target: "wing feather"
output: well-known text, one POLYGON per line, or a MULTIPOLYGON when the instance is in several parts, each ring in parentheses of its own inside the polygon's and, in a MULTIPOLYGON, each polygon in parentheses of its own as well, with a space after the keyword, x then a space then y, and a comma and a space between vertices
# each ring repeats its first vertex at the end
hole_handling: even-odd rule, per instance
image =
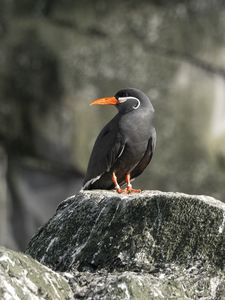
POLYGON ((92 151, 83 185, 83 189, 88 189, 90 185, 100 179, 102 175, 109 171, 116 161, 122 154, 124 150, 125 146, 125 142, 118 129, 116 126, 117 123, 115 119, 114 119, 104 127, 97 138, 92 151))
POLYGON ((141 174, 150 162, 152 158, 155 149, 156 143, 156 133, 155 128, 152 128, 151 136, 148 142, 147 148, 145 153, 143 157, 137 165, 133 170, 131 173, 131 178, 135 178, 141 174))

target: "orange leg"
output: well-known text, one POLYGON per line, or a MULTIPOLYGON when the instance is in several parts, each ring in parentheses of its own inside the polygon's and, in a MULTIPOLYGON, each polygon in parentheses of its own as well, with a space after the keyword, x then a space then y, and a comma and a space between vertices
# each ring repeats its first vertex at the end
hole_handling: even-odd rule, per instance
POLYGON ((126 184, 127 182, 127 187, 126 189, 127 193, 139 193, 142 191, 139 189, 133 189, 130 181, 131 180, 130 175, 131 174, 127 174, 125 178, 126 184))
POLYGON ((112 176, 112 180, 115 186, 115 188, 118 193, 122 193, 123 191, 123 189, 121 189, 118 183, 117 178, 115 174, 115 172, 113 172, 112 176))

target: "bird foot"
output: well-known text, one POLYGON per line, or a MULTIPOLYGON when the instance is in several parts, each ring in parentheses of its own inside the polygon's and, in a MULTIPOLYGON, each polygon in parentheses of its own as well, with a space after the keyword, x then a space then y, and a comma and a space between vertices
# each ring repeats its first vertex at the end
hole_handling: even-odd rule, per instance
POLYGON ((141 189, 133 189, 132 187, 128 186, 125 190, 127 191, 125 192, 129 194, 130 193, 140 193, 141 191, 141 189))
POLYGON ((116 192, 120 194, 122 193, 126 193, 126 189, 116 188, 116 192))
POLYGON ((124 189, 118 188, 117 187, 116 192, 120 194, 123 193, 129 194, 132 193, 140 193, 141 191, 141 189, 135 189, 128 187, 124 189))

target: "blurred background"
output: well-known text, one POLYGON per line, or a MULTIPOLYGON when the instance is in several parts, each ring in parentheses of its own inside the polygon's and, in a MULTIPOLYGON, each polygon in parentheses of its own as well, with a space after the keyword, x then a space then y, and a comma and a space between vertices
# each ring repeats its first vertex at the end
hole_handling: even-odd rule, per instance
POLYGON ((115 1, 35 0, 0 0, 0 244, 10 248, 24 250, 29 240, 34 233, 54 212, 59 202, 71 195, 79 191, 94 141, 101 128, 117 111, 112 107, 90 107, 89 103, 94 98, 113 95, 121 88, 134 87, 141 89, 150 97, 156 111, 155 122, 158 137, 156 151, 151 165, 136 182, 135 187, 182 192, 193 194, 206 194, 223 200, 225 197, 225 1, 218 0, 168 1, 164 0, 140 1, 115 1))

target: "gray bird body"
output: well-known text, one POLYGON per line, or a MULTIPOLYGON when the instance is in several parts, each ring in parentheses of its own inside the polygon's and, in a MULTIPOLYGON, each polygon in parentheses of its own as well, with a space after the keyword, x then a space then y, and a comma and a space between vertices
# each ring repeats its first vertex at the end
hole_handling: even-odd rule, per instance
POLYGON ((125 103, 118 105, 119 112, 101 131, 97 138, 92 151, 84 181, 83 189, 113 189, 114 185, 112 181, 112 173, 115 172, 119 184, 122 185, 125 183, 125 175, 130 174, 132 179, 133 179, 141 174, 150 162, 155 148, 156 138, 156 131, 152 124, 153 118, 154 110, 150 101, 146 95, 140 91, 135 89, 126 89, 118 92, 115 96, 120 99, 120 93, 123 97, 124 93, 129 99, 125 103), (140 105, 137 109, 135 108, 138 100, 140 100, 140 105))

